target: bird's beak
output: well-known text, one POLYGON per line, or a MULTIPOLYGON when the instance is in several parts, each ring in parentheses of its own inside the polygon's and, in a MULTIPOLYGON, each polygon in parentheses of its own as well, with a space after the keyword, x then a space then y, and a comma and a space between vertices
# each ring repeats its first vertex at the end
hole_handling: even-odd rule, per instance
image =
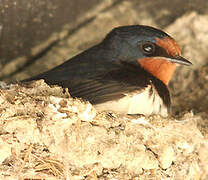
POLYGON ((176 57, 172 58, 170 58, 170 60, 171 62, 183 65, 187 65, 188 66, 192 65, 192 63, 186 59, 181 56, 177 55, 176 57))
MULTIPOLYGON (((174 57, 170 56, 172 57, 160 57, 160 59, 163 59, 169 61, 173 63, 175 63, 188 66, 192 65, 192 63, 186 59, 181 56, 177 55, 174 57)), ((158 59, 158 57, 154 57, 153 59, 156 58, 154 59, 158 59)))
POLYGON ((171 62, 179 64, 188 66, 192 65, 192 63, 186 59, 181 56, 177 55, 175 57, 171 57, 165 58, 167 60, 171 62))

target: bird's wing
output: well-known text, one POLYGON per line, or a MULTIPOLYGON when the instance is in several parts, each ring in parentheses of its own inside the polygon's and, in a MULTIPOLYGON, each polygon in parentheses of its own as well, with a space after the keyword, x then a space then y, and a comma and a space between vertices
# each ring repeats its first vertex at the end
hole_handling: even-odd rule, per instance
MULTIPOLYGON (((99 72, 94 71, 90 73, 85 75, 79 76, 69 78, 66 74, 63 79, 63 74, 58 75, 56 71, 52 71, 54 75, 55 73, 57 77, 51 78, 50 73, 46 76, 42 76, 48 84, 56 84, 69 89, 70 94, 74 97, 80 97, 84 99, 89 101, 94 104, 103 103, 103 102, 124 97, 127 92, 131 92, 137 90, 143 89, 143 88, 147 87, 149 80, 143 75, 141 76, 142 73, 138 73, 138 69, 128 67, 124 65, 120 65, 118 66, 114 66, 114 68, 110 68, 103 70, 99 72)), ((62 71, 63 73, 67 71, 62 71)))

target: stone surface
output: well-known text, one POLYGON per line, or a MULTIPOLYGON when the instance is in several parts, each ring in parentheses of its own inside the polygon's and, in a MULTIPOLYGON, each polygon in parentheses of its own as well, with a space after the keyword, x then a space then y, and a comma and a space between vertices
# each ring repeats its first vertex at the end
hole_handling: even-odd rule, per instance
POLYGON ((77 20, 91 9, 95 7, 99 3, 95 0, 91 0, 86 3, 81 0, 75 0, 77 1, 69 0, 71 1, 63 0, 53 0, 55 1, 45 0, 44 1, 38 0, 35 1, 31 0, 0 0, 0 36, 1 40, 0 47, 1 54, 0 63, 0 68, 6 64, 14 60, 15 58, 24 57, 28 60, 31 60, 40 53, 49 47, 52 43, 56 42, 59 38, 57 33, 63 30, 64 26, 67 24, 73 24, 74 22, 73 28, 77 28, 75 24, 77 20), (33 48, 38 45, 42 44, 42 48, 34 54, 33 52, 33 48), (53 39, 51 39, 52 34, 56 34, 53 39))

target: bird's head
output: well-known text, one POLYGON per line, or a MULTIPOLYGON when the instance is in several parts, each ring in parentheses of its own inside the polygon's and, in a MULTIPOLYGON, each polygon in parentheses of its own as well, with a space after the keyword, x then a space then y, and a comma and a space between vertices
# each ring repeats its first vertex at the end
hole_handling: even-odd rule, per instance
POLYGON ((149 72, 159 79, 165 84, 168 85, 177 64, 185 65, 189 65, 193 64, 181 56, 181 52, 180 48, 174 39, 164 32, 155 28, 147 26, 137 25, 131 26, 124 26, 113 29, 106 37, 103 42, 108 48, 113 50, 116 59, 134 64, 138 64, 147 71, 149 72))

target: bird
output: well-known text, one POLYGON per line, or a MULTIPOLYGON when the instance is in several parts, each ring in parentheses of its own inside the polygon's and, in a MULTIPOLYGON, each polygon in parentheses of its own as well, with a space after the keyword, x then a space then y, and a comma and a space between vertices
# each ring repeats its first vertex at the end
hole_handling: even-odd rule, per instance
POLYGON ((120 26, 113 29, 105 36, 101 42, 97 44, 77 55, 60 65, 50 70, 23 81, 24 82, 35 80, 44 79, 47 84, 52 85, 58 85, 68 89, 72 97, 81 98, 93 104, 98 111, 114 111, 118 113, 131 115, 140 114, 147 116, 157 114, 166 117, 171 113, 171 98, 168 86, 175 70, 177 64, 189 66, 193 64, 189 61, 181 56, 181 50, 178 44, 170 35, 159 29, 150 26, 142 25, 128 25, 126 26, 120 26))

